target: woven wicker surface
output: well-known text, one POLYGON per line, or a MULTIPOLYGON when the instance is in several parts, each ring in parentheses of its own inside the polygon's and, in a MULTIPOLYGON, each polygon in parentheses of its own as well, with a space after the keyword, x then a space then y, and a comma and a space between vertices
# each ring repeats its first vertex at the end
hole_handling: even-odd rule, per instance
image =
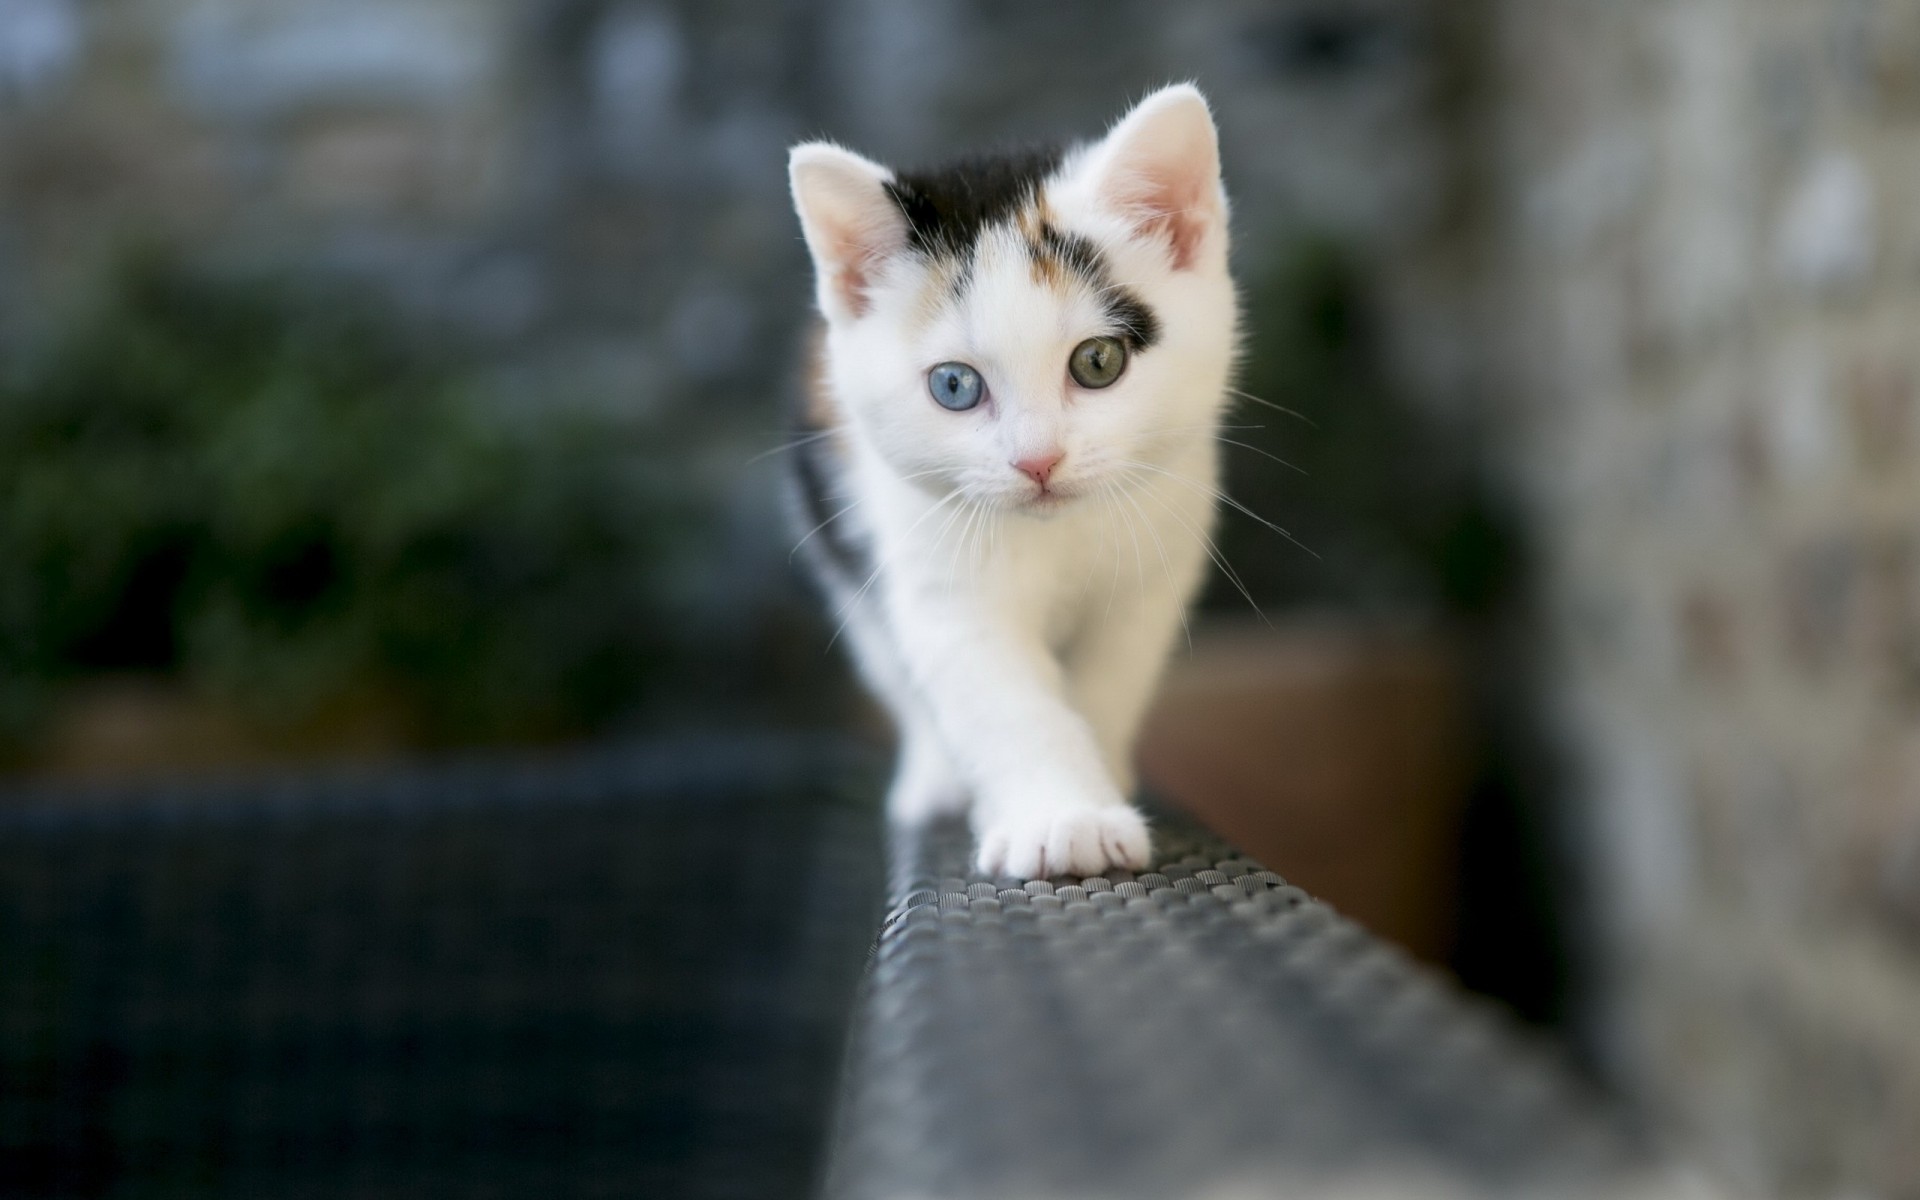
POLYGON ((1157 872, 1035 882, 985 879, 967 869, 970 838, 956 823, 896 839, 891 910, 878 940, 855 1030, 829 1191, 841 1200, 953 1197, 1092 1197, 1592 1194, 1643 1182, 1640 1155, 1599 1103, 1551 1054, 1489 1007, 1470 1001, 1396 952, 1190 824, 1160 819, 1157 872))
POLYGON ((1194 827, 1162 818, 1158 872, 1039 883, 984 880, 965 870, 971 839, 957 824, 898 840, 891 903, 856 1003, 856 973, 880 910, 872 812, 844 798, 874 790, 857 760, 792 742, 730 742, 569 758, 122 791, 0 792, 0 1196, 781 1198, 807 1194, 819 1168, 841 1035, 853 1011, 829 1193, 849 1199, 1317 1195, 1559 1195, 1634 1177, 1639 1155, 1589 1094, 1529 1039, 1194 827))

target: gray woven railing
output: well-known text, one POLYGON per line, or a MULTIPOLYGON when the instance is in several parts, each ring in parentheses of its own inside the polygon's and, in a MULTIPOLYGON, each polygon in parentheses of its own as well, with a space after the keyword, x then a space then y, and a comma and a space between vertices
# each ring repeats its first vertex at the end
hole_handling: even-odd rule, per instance
POLYGON ((1472 1001, 1386 945, 1191 824, 1161 817, 1156 872, 1030 883, 986 879, 967 868, 969 836, 957 823, 895 840, 890 912, 878 937, 854 1028, 827 1192, 837 1200, 1060 1197, 1459 1196, 1667 1195, 1638 1145, 1566 1067, 1487 1004, 1472 1001))
POLYGON ((1159 872, 1011 886, 969 874, 967 831, 951 825, 893 847, 891 905, 857 984, 878 907, 870 759, 810 740, 727 739, 568 756, 107 790, 0 786, 0 1196, 671 1197, 675 1200, 798 1200, 824 1183, 833 1200, 1378 1196, 1611 1196, 1652 1185, 1637 1147, 1569 1074, 1506 1023, 1191 826, 1161 818, 1159 872), (836 1059, 850 1023, 832 1136, 836 1059))

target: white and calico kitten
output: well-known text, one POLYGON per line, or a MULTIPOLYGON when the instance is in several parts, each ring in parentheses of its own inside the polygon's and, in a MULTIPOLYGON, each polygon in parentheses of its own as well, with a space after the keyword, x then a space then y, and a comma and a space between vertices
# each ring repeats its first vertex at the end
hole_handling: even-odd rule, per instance
POLYGON ((902 742, 888 812, 902 823, 971 807, 979 870, 991 876, 1040 877, 1146 866, 1150 832, 1131 804, 1133 739, 1205 567, 1218 478, 1216 434, 1236 345, 1236 299, 1227 268, 1228 216, 1211 113, 1197 89, 1178 84, 1147 97, 1099 141, 1066 149, 974 158, 925 172, 894 171, 827 142, 800 144, 790 154, 791 189, 814 265, 823 327, 794 479, 804 547, 867 682, 893 712, 902 742))

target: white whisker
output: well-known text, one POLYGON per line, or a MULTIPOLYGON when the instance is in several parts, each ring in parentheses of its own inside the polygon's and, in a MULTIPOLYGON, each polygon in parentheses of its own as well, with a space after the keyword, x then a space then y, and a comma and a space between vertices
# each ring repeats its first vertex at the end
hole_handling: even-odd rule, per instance
POLYGON ((981 571, 980 548, 980 533, 985 523, 987 512, 986 505, 968 501, 973 510, 961 535, 964 547, 964 555, 970 577, 977 578, 981 571))
POLYGON ((1225 437, 1216 437, 1218 441, 1252 451, 1304 476, 1308 476, 1308 472, 1303 468, 1261 448, 1248 443, 1225 437))
MULTIPOLYGON (((960 561, 966 545, 966 526, 955 541, 946 574, 947 592, 951 596, 954 582, 960 576, 960 561)), ((942 526, 935 543, 935 551, 944 544, 946 535, 960 512, 966 512, 966 523, 969 528, 975 516, 975 502, 970 498, 965 498, 961 509, 957 507, 942 526)))
POLYGON ((1151 490, 1146 490, 1145 494, 1168 513, 1174 520, 1199 540, 1212 560, 1240 592, 1264 623, 1271 627, 1271 623, 1252 596, 1249 590, 1209 535, 1193 526, 1170 505, 1151 490))
POLYGON ((1198 429, 1235 431, 1258 430, 1267 428, 1264 424, 1250 424, 1240 425, 1220 424, 1213 422, 1197 422, 1197 423, 1150 428, 1144 432, 1143 436, 1153 436, 1164 433, 1180 432, 1198 429))
MULTIPOLYGON (((791 563, 798 552, 809 540, 830 524, 844 517, 854 509, 860 506, 860 500, 856 497, 845 506, 811 529, 798 540, 789 552, 788 561, 791 563)), ((939 473, 938 468, 897 477, 904 481, 939 473)), ((845 493, 832 495, 833 499, 845 498, 845 493)))
POLYGON ((1305 414, 1263 398, 1235 388, 1227 388, 1229 393, 1242 399, 1250 401, 1299 420, 1317 430, 1321 427, 1305 414))
MULTIPOLYGON (((1116 512, 1121 518, 1126 527, 1133 545, 1136 558, 1137 586, 1143 591, 1145 590, 1144 569, 1144 561, 1138 537, 1126 512, 1116 503, 1114 507, 1116 512)), ((1118 486, 1108 483, 1108 487, 1113 492, 1118 493, 1118 486)))
POLYGON ((1245 505, 1219 489, 1208 487, 1174 471, 1134 460, 1120 460, 1132 466, 1159 473, 1219 502, 1229 506, 1284 537, 1305 552, 1317 559, 1321 557, 1287 530, 1250 509, 1245 505))
MULTIPOLYGON (((851 619, 853 609, 872 586, 889 564, 887 559, 881 559, 854 595, 845 602, 835 616, 841 619, 827 645, 830 651, 851 619)), ((942 498, 920 515, 901 537, 903 545, 918 527, 962 493, 955 491, 942 498)))
POLYGON ((828 517, 808 531, 794 546, 790 551, 787 562, 791 563, 798 552, 809 540, 833 522, 845 516, 859 506, 859 501, 856 499, 828 517))
MULTIPOLYGON (((1163 543, 1151 518, 1140 506, 1136 497, 1127 489, 1119 489, 1119 495, 1141 516, 1142 521, 1154 543, 1170 588, 1176 585, 1170 562, 1163 543)), ((1178 609, 1179 617, 1190 655, 1192 651, 1191 631, 1186 616, 1186 605, 1182 604, 1178 609)))
MULTIPOLYGON (((1109 586, 1109 595, 1104 615, 1110 619, 1117 588, 1119 564, 1117 533, 1113 527, 1113 523, 1110 519, 1101 523, 1102 540, 1101 549, 1106 549, 1110 539, 1113 547, 1111 556, 1113 566, 1109 586)), ((1103 506, 1111 518, 1112 504, 1109 485, 1103 484, 1097 494, 1100 498, 1103 506)))
POLYGON ((828 429, 820 431, 777 445, 746 460, 743 465, 752 465, 774 455, 792 450, 833 435, 839 430, 828 429))

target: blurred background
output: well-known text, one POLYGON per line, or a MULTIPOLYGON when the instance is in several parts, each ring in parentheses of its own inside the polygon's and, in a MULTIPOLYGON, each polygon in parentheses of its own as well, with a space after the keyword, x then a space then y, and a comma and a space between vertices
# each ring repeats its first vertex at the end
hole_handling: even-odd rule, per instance
MULTIPOLYGON (((832 629, 794 575, 775 498, 809 282, 785 187, 785 147, 822 134, 902 165, 997 141, 1093 135, 1156 83, 1197 80, 1219 117, 1248 335, 1228 490, 1314 551, 1228 512, 1220 543, 1246 588, 1215 578, 1141 747, 1147 781, 1284 874, 1548 1029, 1664 1133, 1751 1196, 1907 1196, 1920 1181, 1920 342, 1920 4, 1909 0, 1217 0, 1029 5, 985 0, 0 0, 0 755, 18 813, 142 806, 153 787, 477 755, 541 762, 639 744, 658 791, 686 787, 676 756, 740 758, 714 741, 849 746, 856 783, 799 798, 846 886, 814 911, 824 992, 749 1011, 726 987, 700 992, 703 1047, 809 1013, 808 1061, 823 1078, 877 890, 871 807, 887 733, 826 644, 832 629)), ((146 1135, 147 1152, 74 1176, 128 1136, 114 1097, 155 1083, 135 1059, 67 1083, 40 976, 0 963, 18 1086, 0 1080, 0 1112, 92 1115, 14 1135, 22 1195, 102 1191, 162 1164, 188 1181, 220 1178, 230 1127, 146 1135)), ((0 944, 46 948, 43 891, 76 888, 13 823, 0 944)), ((785 830, 776 803, 715 804, 712 820, 647 826, 649 863, 719 854, 712 823, 785 830)), ((746 926, 708 923, 705 941, 623 969, 750 978, 746 926)), ((689 1068, 646 1037, 630 1044, 636 1079, 689 1068)), ((682 1147, 729 1118, 702 1108, 706 1122, 645 1126, 682 1147)), ((155 861, 129 833, 100 887, 155 861)), ((808 1172, 804 1124, 782 1170, 808 1172)), ((565 911, 591 929, 593 890, 565 911)))

